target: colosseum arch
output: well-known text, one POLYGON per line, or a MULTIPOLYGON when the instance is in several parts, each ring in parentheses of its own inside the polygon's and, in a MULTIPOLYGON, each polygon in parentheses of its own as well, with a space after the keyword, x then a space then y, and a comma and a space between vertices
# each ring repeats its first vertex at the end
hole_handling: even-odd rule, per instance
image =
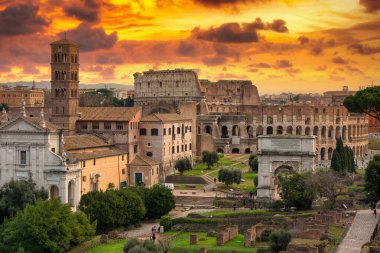
POLYGON ((328 130, 328 138, 331 139, 333 138, 333 130, 334 132, 333 126, 330 126, 328 130))
POLYGON ((222 148, 217 148, 217 153, 224 153, 224 149, 222 148))
POLYGON ((337 126, 336 129, 335 138, 337 139, 341 137, 341 130, 340 126, 337 126))
POLYGON ((356 133, 356 127, 354 124, 352 127, 353 131, 352 136, 355 136, 353 137, 357 136, 356 133))
POLYGON ((263 135, 263 127, 262 126, 258 126, 256 130, 256 136, 263 135))
POLYGON ((310 135, 311 130, 310 127, 306 127, 305 130, 305 135, 310 135))
POLYGON ((302 126, 297 126, 296 129, 296 135, 302 135, 302 126))
POLYGON ((250 148, 246 148, 245 151, 246 154, 250 154, 251 153, 251 149, 250 148))
POLYGON ((314 126, 313 131, 313 135, 318 136, 319 132, 319 130, 318 126, 314 126))
POLYGON ((322 147, 320 151, 320 160, 325 160, 325 158, 326 152, 324 147, 322 147))
POLYGON ((286 130, 287 135, 288 134, 292 134, 293 132, 293 127, 292 126, 288 126, 286 130))
POLYGON ((277 126, 277 130, 276 133, 280 135, 283 134, 283 127, 281 126, 277 126))
POLYGON ((326 137, 327 139, 326 132, 326 126, 323 126, 321 132, 321 137, 325 139, 326 137))
POLYGON ((267 129, 267 133, 265 134, 269 135, 272 135, 273 133, 273 127, 272 126, 268 126, 267 129))
POLYGON ((328 150, 328 160, 331 160, 332 159, 333 149, 330 147, 328 150))
POLYGON ((221 138, 229 138, 228 127, 224 125, 225 126, 222 126, 221 130, 222 136, 221 134, 221 138))
POLYGON ((249 125, 248 125, 246 129, 247 131, 248 138, 253 138, 253 127, 249 125))
POLYGON ((240 136, 240 129, 238 125, 234 125, 232 129, 232 136, 240 136))
POLYGON ((233 148, 232 151, 233 154, 237 154, 241 152, 240 151, 239 148, 233 148))
POLYGON ((348 127, 344 126, 342 128, 342 139, 345 140, 346 140, 347 132, 347 128, 348 127))
POLYGON ((212 134, 212 127, 210 125, 206 125, 205 128, 205 133, 210 134, 212 134))

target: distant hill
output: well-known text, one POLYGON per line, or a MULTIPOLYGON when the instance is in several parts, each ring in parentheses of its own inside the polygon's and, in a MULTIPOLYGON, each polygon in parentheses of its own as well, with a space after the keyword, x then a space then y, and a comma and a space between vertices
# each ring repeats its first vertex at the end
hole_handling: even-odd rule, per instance
MULTIPOLYGON (((134 85, 126 85, 114 83, 100 83, 96 84, 80 84, 80 88, 92 88, 96 89, 105 88, 113 88, 129 90, 134 89, 134 85)), ((0 85, 5 85, 13 87, 18 86, 27 86, 31 88, 33 84, 32 82, 2 82, 4 83, 0 83, 0 85)), ((50 89, 51 86, 50 81, 41 81, 35 83, 36 88, 49 89, 50 89)))

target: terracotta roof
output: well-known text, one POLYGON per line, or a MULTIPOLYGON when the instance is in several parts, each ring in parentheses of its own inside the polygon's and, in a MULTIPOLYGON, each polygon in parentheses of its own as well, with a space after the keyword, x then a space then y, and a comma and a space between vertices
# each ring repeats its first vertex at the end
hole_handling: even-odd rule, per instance
POLYGON ((22 119, 28 122, 38 128, 44 131, 48 132, 57 131, 61 129, 63 129, 62 128, 50 122, 46 119, 45 120, 45 126, 42 125, 42 121, 40 117, 30 117, 21 116, 14 118, 14 119, 3 124, 1 124, 1 128, 12 124, 17 121, 17 120, 22 119))
POLYGON ((155 113, 157 114, 153 114, 143 117, 141 120, 141 122, 172 122, 179 121, 188 120, 192 121, 192 119, 188 117, 185 117, 184 115, 172 113, 166 113, 160 114, 162 113, 155 113))
POLYGON ((79 110, 81 114, 81 115, 78 120, 81 121, 130 121, 136 114, 140 109, 137 107, 80 107, 79 110))
POLYGON ((62 39, 51 43, 51 45, 67 44, 76 46, 80 47, 78 46, 80 45, 72 41, 66 39, 62 39))
POLYGON ((130 165, 137 166, 149 166, 158 165, 159 163, 159 162, 150 157, 143 155, 136 155, 134 159, 130 162, 130 165))
POLYGON ((102 139, 94 135, 73 135, 71 136, 66 136, 64 139, 65 143, 64 145, 64 149, 68 151, 73 150, 90 148, 107 147, 111 146, 113 145, 107 143, 102 139))
POLYGON ((107 150, 101 150, 89 152, 74 153, 70 153, 70 151, 68 151, 68 157, 70 158, 74 158, 78 160, 86 160, 100 158, 113 156, 127 154, 128 152, 115 147, 113 147, 107 150))

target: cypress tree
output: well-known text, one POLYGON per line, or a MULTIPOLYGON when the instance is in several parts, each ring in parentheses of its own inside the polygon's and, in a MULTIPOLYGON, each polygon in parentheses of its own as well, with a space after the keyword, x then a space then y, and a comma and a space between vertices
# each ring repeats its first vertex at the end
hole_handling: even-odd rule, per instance
POLYGON ((351 173, 355 171, 355 164, 352 150, 351 148, 347 146, 343 146, 343 142, 341 138, 338 138, 337 141, 335 150, 333 152, 331 163, 331 168, 337 172, 344 174, 347 172, 351 173))

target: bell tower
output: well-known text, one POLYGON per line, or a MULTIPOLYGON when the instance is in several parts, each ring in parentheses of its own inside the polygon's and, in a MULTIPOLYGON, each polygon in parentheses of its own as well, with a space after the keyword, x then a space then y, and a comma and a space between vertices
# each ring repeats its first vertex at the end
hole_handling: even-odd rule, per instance
POLYGON ((75 132, 76 121, 78 117, 79 95, 79 45, 66 39, 64 39, 51 43, 51 96, 52 100, 51 105, 52 108, 51 121, 57 125, 62 127, 67 130, 69 135, 75 132))

